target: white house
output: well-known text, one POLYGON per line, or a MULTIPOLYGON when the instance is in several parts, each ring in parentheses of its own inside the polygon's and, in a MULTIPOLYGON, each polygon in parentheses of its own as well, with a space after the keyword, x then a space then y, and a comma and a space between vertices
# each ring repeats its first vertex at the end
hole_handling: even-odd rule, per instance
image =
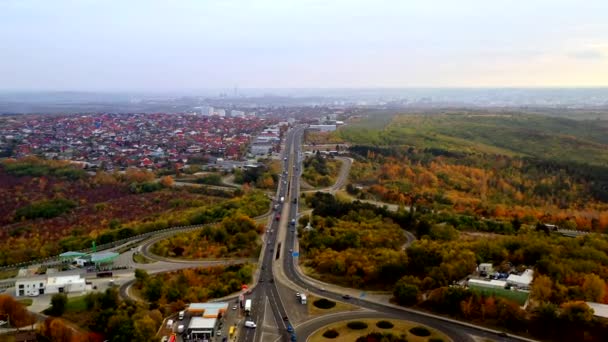
POLYGON ((531 281, 532 283, 534 273, 532 269, 526 269, 522 275, 511 274, 507 279, 507 283, 512 286, 514 286, 523 289, 527 289, 530 287, 531 281))
POLYGON ((21 279, 17 279, 15 283, 15 297, 26 296, 36 296, 44 294, 64 293, 83 292, 86 288, 86 280, 78 274, 74 275, 52 276, 45 275, 21 279))
POLYGON ((476 287, 500 289, 504 289, 507 283, 507 282, 499 280, 485 280, 475 279, 472 279, 468 280, 468 286, 473 288, 476 287))
POLYGON ((493 273, 493 267, 492 263, 480 263, 478 267, 478 271, 480 272, 484 272, 488 274, 493 273))
POLYGON ((86 287, 86 280, 79 275, 66 275, 62 276, 50 276, 47 278, 46 293, 66 293, 81 292, 85 291, 86 287))
POLYGON ((41 275, 43 276, 38 276, 21 279, 16 280, 15 285, 16 290, 15 295, 16 297, 25 296, 37 296, 45 293, 46 283, 46 275, 41 275))

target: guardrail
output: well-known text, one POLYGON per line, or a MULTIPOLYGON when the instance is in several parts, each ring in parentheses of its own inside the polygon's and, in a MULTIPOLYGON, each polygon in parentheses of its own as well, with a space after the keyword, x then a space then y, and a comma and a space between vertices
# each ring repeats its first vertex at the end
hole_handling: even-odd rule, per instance
MULTIPOLYGON (((156 235, 161 235, 165 233, 169 233, 174 231, 185 230, 183 231, 198 229, 219 223, 219 221, 209 223, 184 226, 176 226, 140 234, 127 238, 96 246, 96 251, 102 251, 116 247, 139 240, 143 240, 156 235)), ((30 265, 47 263, 60 262, 60 256, 56 255, 51 257, 13 264, 0 267, 0 270, 6 270, 25 267, 30 265)), ((261 215, 254 217, 253 220, 261 219, 270 215, 272 210, 270 207, 267 212, 261 215)), ((78 250, 76 252, 89 253, 93 251, 92 247, 84 249, 78 250)))

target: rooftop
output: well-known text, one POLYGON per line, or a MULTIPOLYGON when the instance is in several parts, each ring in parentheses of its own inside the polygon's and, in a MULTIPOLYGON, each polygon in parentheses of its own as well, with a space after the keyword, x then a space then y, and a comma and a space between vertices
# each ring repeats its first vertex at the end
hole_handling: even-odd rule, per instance
POLYGON ((204 329, 209 329, 209 330, 214 328, 216 324, 217 318, 211 318, 193 317, 190 321, 188 328, 193 330, 204 329))
POLYGON ((590 308, 594 310, 594 316, 605 318, 608 318, 608 305, 594 302, 586 302, 586 303, 590 308))

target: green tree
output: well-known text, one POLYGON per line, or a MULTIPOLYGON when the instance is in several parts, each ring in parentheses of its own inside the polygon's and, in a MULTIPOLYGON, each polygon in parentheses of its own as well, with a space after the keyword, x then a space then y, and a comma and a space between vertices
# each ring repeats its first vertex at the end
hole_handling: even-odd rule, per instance
POLYGON ((147 272, 147 271, 140 269, 136 269, 135 272, 135 276, 136 282, 139 286, 143 286, 149 279, 149 275, 147 272))
POLYGON ((54 316, 61 316, 65 312, 66 306, 68 300, 66 295, 63 293, 58 293, 53 295, 51 299, 51 303, 50 314, 54 316))
POLYGON ((394 291, 393 293, 395 298, 400 305, 412 305, 416 304, 418 300, 419 288, 415 285, 405 282, 408 280, 404 277, 398 281, 395 285, 394 291))
POLYGON ((134 321, 134 331, 133 340, 138 341, 157 341, 157 338, 155 338, 157 328, 156 324, 152 318, 148 316, 144 316, 134 321))

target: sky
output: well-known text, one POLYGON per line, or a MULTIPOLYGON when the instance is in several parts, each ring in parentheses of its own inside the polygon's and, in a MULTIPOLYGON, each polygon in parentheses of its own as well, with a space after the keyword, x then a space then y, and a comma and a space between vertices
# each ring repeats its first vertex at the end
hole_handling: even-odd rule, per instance
POLYGON ((0 0, 0 90, 151 91, 186 91, 213 88, 334 88, 469 87, 587 87, 608 86, 608 2, 604 0, 335 0, 141 0, 52 0, 0 0))

